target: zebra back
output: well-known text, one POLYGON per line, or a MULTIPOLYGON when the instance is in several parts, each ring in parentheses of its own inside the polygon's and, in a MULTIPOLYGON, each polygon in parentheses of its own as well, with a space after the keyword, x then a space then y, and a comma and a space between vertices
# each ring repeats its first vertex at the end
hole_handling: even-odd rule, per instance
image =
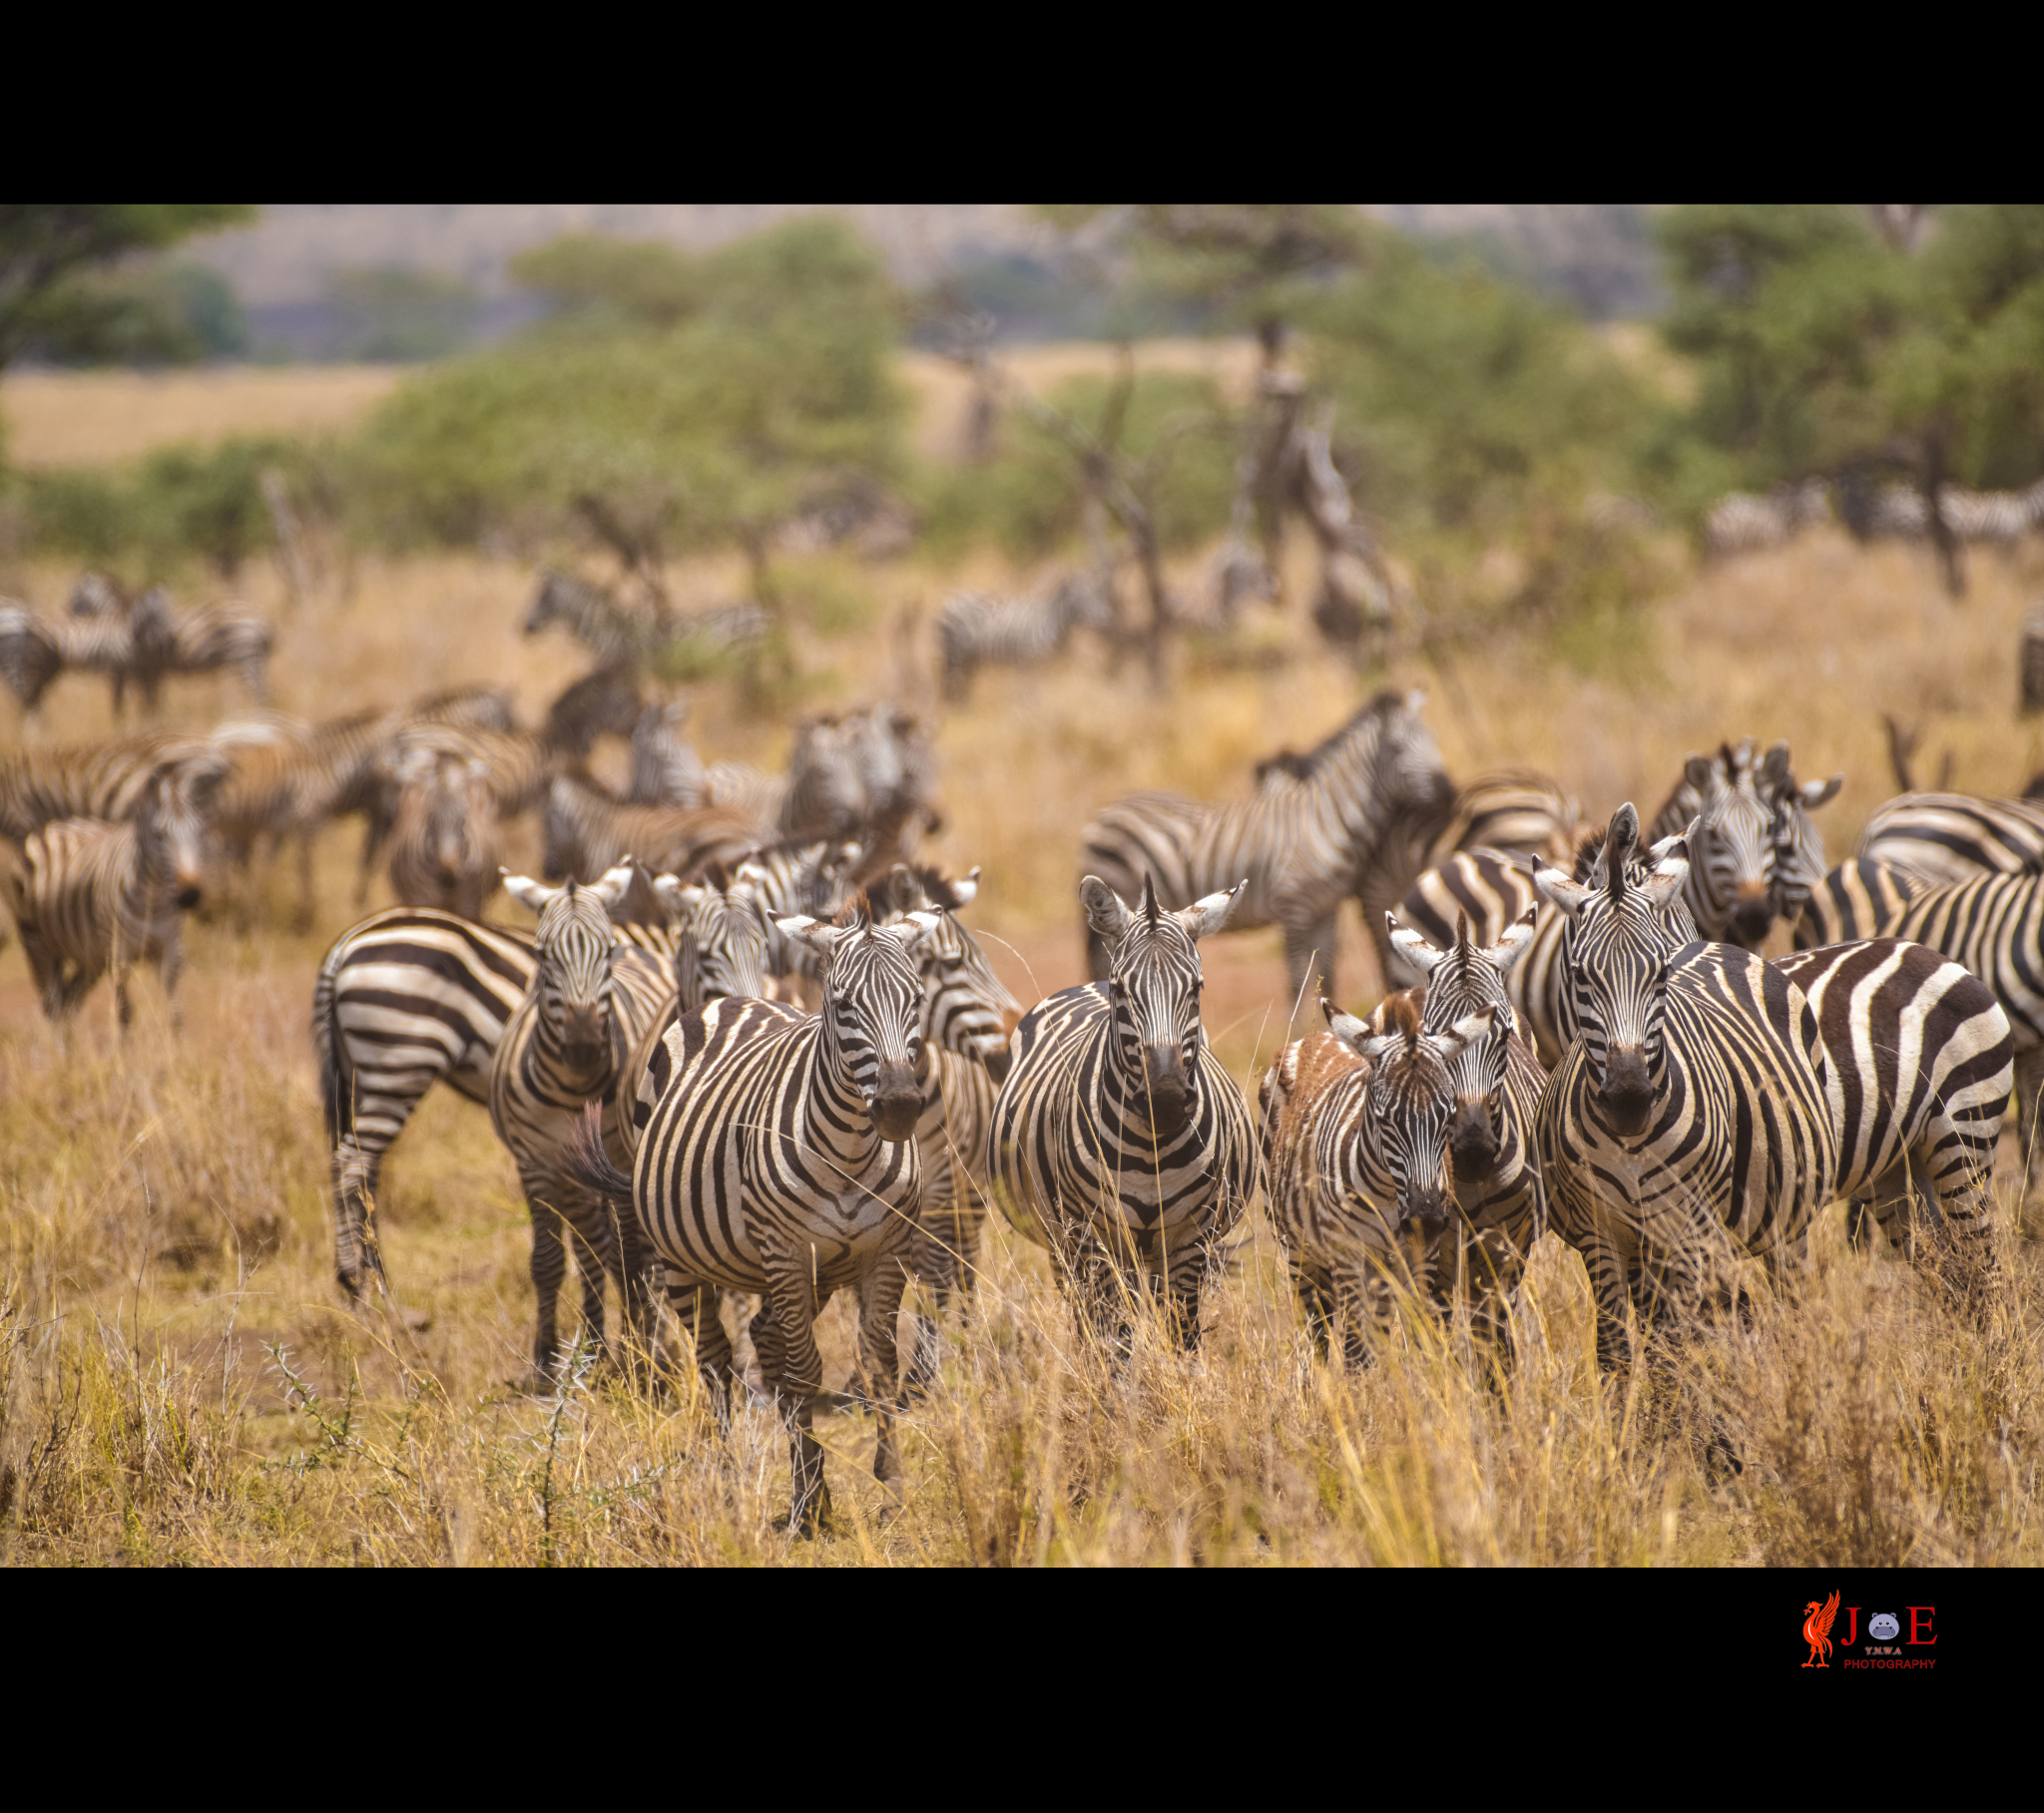
POLYGON ((1797 951, 1875 937, 1894 924, 1908 900, 1924 890, 1924 884, 1904 870, 1861 858, 1832 869, 1810 893, 1795 924, 1793 943, 1797 951))
POLYGON ((591 783, 565 774, 555 778, 547 793, 543 822, 543 872, 549 877, 587 878, 600 875, 630 856, 654 871, 692 880, 716 861, 734 867, 758 846, 757 826, 743 814, 726 809, 626 805, 612 799, 591 783))
POLYGON ((1930 887, 1961 882, 1996 873, 2033 873, 2044 871, 2044 802, 2020 799, 1992 799, 1954 794, 1918 793, 1901 795, 1877 808, 1867 820, 1854 855, 1904 871, 1930 887))

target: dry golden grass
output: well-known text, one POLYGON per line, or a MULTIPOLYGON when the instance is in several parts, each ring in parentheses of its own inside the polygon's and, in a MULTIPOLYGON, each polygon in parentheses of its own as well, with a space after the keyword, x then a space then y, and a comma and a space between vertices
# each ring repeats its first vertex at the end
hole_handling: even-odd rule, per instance
MULTIPOLYGON (((295 365, 276 367, 230 367, 148 373, 125 370, 13 371, 0 378, 0 409, 8 458, 21 467, 43 468, 119 462, 170 444, 210 445, 234 434, 328 435, 351 429, 404 378, 407 367, 381 365, 295 365)), ((911 438, 918 451, 933 457, 954 456, 964 442, 970 383, 963 369, 933 354, 909 351, 900 354, 900 371, 916 402, 911 438)), ((1257 361, 1251 341, 1186 338, 1144 342, 1142 369, 1196 372, 1211 376, 1232 396, 1245 395, 1257 361)), ((1022 346, 1003 351, 1003 363, 1019 380, 1042 392, 1074 376, 1104 375, 1114 369, 1115 349, 1095 341, 1022 346)))
MULTIPOLYGON (((2025 1563, 2041 1548, 2038 1256, 2004 1187, 2004 1287, 1979 1321, 1950 1308, 1906 1266, 1850 1254, 1831 1214, 1801 1292, 1764 1305, 1752 1332, 1702 1335, 1659 1400, 1595 1374, 1582 1266, 1551 1239, 1535 1254, 1521 1316, 1521 1365, 1501 1397, 1478 1385, 1448 1339, 1415 1327, 1370 1372, 1346 1377, 1309 1359, 1261 1210, 1211 1297, 1205 1350, 1189 1365, 1145 1332, 1120 1378, 1080 1341, 1039 1254, 993 1223, 975 1321, 953 1331, 945 1378, 907 1417, 905 1502, 896 1512, 871 1482, 872 1424, 856 1414, 821 1420, 840 1528, 818 1543, 786 1535, 786 1444, 768 1416, 748 1410, 722 1441, 690 1394, 649 1399, 598 1373, 545 1400, 516 1390, 530 1336, 529 1234, 514 1175, 481 1111, 439 1091, 391 1154, 379 1210, 396 1288, 429 1328, 348 1313, 331 1283, 325 1156, 305 1027, 316 957, 351 919, 351 831, 321 841, 319 927, 301 938, 223 910, 192 927, 181 1036, 149 983, 125 1052, 101 990, 67 1038, 41 1022, 17 948, 0 955, 0 1545, 10 1561, 741 1562, 2025 1563), (1746 1460, 1730 1484, 1707 1478, 1695 1429, 1708 1414, 1746 1460)), ((1820 818, 1835 851, 1890 788, 1877 712, 1923 722, 1926 757, 1953 749, 1960 786, 2009 791, 2040 761, 2039 735, 2014 718, 2013 647, 2038 555, 1980 559, 1965 603, 1944 600, 1923 554, 1816 537, 1788 552, 1704 574, 1572 667, 1552 646, 1501 643, 1440 674, 1402 663, 1388 679, 1429 688, 1429 716, 1456 773, 1512 761, 1554 770, 1598 813, 1628 796, 1655 807, 1688 750, 1730 735, 1789 736, 1802 773, 1847 772, 1846 795, 1820 818)), ((1097 650, 1041 675, 989 675, 941 727, 949 861, 987 869, 975 918, 1025 1002, 1078 976, 1075 841, 1094 806, 1139 784, 1240 792, 1256 754, 1319 736, 1357 699, 1358 678, 1314 649, 1297 620, 1301 567, 1291 617, 1253 625, 1267 665, 1230 669, 1194 654, 1169 698, 1100 674, 1097 650)), ((266 571, 245 590, 279 616, 278 704, 314 715, 476 678, 511 682, 527 715, 582 665, 567 645, 518 637, 530 576, 507 564, 454 558, 361 566, 352 603, 323 599, 291 619, 266 571)), ((890 633, 904 604, 933 608, 949 584, 1023 579, 976 560, 968 573, 820 564, 795 575, 872 601, 868 630, 799 642, 811 686, 792 709, 928 683, 890 633)), ((1209 944, 1208 1020, 1222 1058, 1252 1092, 1287 1009, 1275 935, 1253 931, 1209 944)), ((705 687, 695 724, 706 753, 777 761, 788 731, 705 687)), ((70 741, 110 727, 103 687, 62 681, 46 733, 70 741)), ((233 680, 174 687, 172 713, 199 723, 240 702, 233 680)), ((55 609, 69 571, 0 573, 0 590, 55 609)), ((824 1316, 826 1382, 850 1369, 851 1319, 839 1301, 824 1316)), ((684 598, 731 595, 735 569, 678 572, 684 598)), ((1345 996, 1369 996, 1358 925, 1344 934, 1345 996)), ((290 898, 281 874, 253 884, 269 910, 290 898)))

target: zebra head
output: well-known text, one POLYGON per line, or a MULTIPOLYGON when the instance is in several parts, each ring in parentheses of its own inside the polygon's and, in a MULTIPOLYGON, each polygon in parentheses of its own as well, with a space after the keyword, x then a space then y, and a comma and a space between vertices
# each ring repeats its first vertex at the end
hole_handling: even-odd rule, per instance
POLYGON ((608 616, 608 600, 598 589, 571 575, 547 568, 541 572, 537 590, 523 626, 525 636, 536 636, 553 626, 561 626, 576 634, 582 633, 584 626, 608 616))
POLYGON ((1736 744, 1725 743, 1715 757, 1692 754, 1685 765, 1682 802, 1697 818, 1691 838, 1691 869, 1686 898, 1704 938, 1735 943, 1756 951, 1769 934, 1775 911, 1772 883, 1775 855, 1774 804, 1763 796, 1757 781, 1753 737, 1736 744))
POLYGON ((1456 793, 1431 731, 1420 714, 1425 702, 1425 692, 1418 690, 1383 696, 1383 736, 1377 767, 1377 784, 1386 803, 1400 812, 1425 816, 1444 813, 1452 808, 1456 793))
POLYGON ((407 750, 396 765, 399 793, 392 838, 398 845, 414 841, 436 897, 433 904, 473 916, 479 912, 494 862, 496 810, 487 760, 423 748, 407 750))
POLYGON ((565 1071, 584 1078, 603 1069, 610 1060, 610 1002, 614 940, 610 911, 622 902, 633 881, 629 859, 607 872, 598 882, 584 886, 571 880, 558 888, 501 870, 506 891, 540 917, 535 936, 537 966, 532 986, 538 1021, 536 1039, 543 1052, 565 1071))
POLYGON ((1197 941, 1222 929, 1247 885, 1247 878, 1228 891, 1212 894, 1177 912, 1159 908, 1153 878, 1146 875, 1142 901, 1133 910, 1098 877, 1086 876, 1079 891, 1090 925, 1110 950, 1109 992, 1116 1063, 1125 1086, 1147 1107, 1154 1135, 1161 1144, 1179 1136, 1191 1118, 1197 1101, 1199 1056, 1205 1036, 1200 1012, 1203 977, 1197 941))
POLYGON ((927 1071, 921 1026, 923 988, 914 959, 919 945, 936 928, 933 915, 910 914, 894 925, 875 926, 861 899, 854 904, 849 925, 825 925, 801 915, 778 918, 779 929, 815 950, 826 961, 822 1010, 822 1049, 839 1076, 849 1078, 863 1102, 878 1137, 889 1142, 911 1138, 924 1107, 919 1072, 927 1071))
POLYGON ((202 901, 213 851, 212 815, 215 795, 229 774, 231 765, 223 755, 211 754, 182 758, 166 765, 152 777, 134 817, 146 869, 167 880, 176 906, 184 911, 196 908, 202 901))
POLYGON ((1530 946, 1539 909, 1533 907, 1507 929, 1496 946, 1478 947, 1471 941, 1466 913, 1458 913, 1456 943, 1445 952, 1385 914, 1392 948, 1424 978, 1424 1023, 1439 1033, 1482 1011, 1491 1012, 1491 1037, 1469 1045, 1448 1063, 1456 1101, 1448 1134, 1457 1184, 1477 1189, 1489 1182, 1499 1158, 1509 1044, 1516 1027, 1505 978, 1530 946))
POLYGON ((918 951, 924 985, 923 1036, 930 1044, 982 1062, 996 1086, 1005 1080, 1010 1061, 1007 1039, 1020 1018, 1020 1005, 999 979, 977 940, 953 915, 975 898, 981 871, 976 865, 964 878, 946 880, 933 871, 898 863, 891 872, 887 892, 896 911, 929 913, 937 923, 918 951))
POLYGON ((543 734, 552 747, 579 757, 588 755, 598 734, 633 735, 641 713, 641 694, 629 666, 619 663, 600 666, 565 688, 549 706, 543 734))
POLYGON ((675 965, 681 1012, 694 1012, 714 999, 764 996, 767 947, 766 919, 753 883, 744 873, 729 882, 715 866, 704 884, 683 885, 673 874, 655 877, 653 887, 672 917, 677 933, 675 965))
POLYGON ((1459 1174, 1451 1138, 1459 1102, 1453 1070, 1469 1053, 1487 1050, 1494 1042, 1498 1008, 1488 1007, 1464 1017, 1443 1033, 1424 1034, 1419 1010, 1410 994, 1397 994, 1385 1001, 1386 1030, 1377 1033, 1365 1022, 1337 1010, 1322 996, 1321 1007, 1332 1033, 1370 1064, 1363 1134, 1396 1185, 1395 1229, 1401 1235, 1416 1231, 1424 1239, 1429 1259, 1449 1220, 1459 1174))
POLYGON ((1810 898, 1827 873, 1822 838, 1807 813, 1835 797, 1842 785, 1842 774, 1820 781, 1797 784, 1790 770, 1788 744, 1780 741, 1769 749, 1761 770, 1761 794, 1772 810, 1773 870, 1771 884, 1771 902, 1774 912, 1792 926, 1798 922, 1810 898))
POLYGON ((1638 812, 1627 802, 1611 820, 1601 856, 1588 884, 1574 882, 1551 863, 1536 863, 1535 886, 1567 919, 1562 948, 1564 981, 1598 1096, 1616 1131, 1628 1138, 1644 1133, 1666 1082, 1665 1012, 1671 960, 1683 942, 1664 916, 1682 894, 1691 870, 1686 838, 1669 839, 1653 847, 1654 867, 1642 879, 1631 872, 1639 841, 1638 812))

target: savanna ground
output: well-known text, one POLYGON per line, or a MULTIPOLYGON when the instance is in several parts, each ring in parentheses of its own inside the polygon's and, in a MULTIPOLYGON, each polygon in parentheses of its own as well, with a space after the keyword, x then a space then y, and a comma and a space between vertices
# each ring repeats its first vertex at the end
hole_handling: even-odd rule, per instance
MULTIPOLYGON (((125 1049, 102 989, 67 1037, 42 1022, 17 946, 0 955, 0 1553, 13 1562, 730 1562, 2024 1563, 2044 1549, 2039 1255, 2003 1153, 2003 1287, 1977 1318, 1949 1307, 1905 1265, 1848 1251, 1835 1208, 1817 1230, 1813 1274, 1795 1296, 1765 1301, 1753 1329, 1701 1336, 1660 1398, 1596 1375, 1585 1274, 1571 1251, 1543 1239, 1523 1297, 1517 1372, 1494 1396, 1440 1335, 1414 1324, 1373 1369, 1348 1376, 1312 1361, 1260 1208, 1209 1299, 1202 1357, 1188 1365, 1146 1330, 1119 1377, 1078 1336, 1042 1257, 991 1218, 974 1319, 951 1328, 943 1380, 905 1415, 906 1494, 898 1508, 871 1481, 872 1423, 856 1413, 821 1418, 837 1526, 816 1543, 788 1537, 786 1441, 769 1413, 751 1408, 722 1439, 696 1397, 649 1398, 588 1367, 548 1399, 520 1391, 532 1328, 526 1211, 483 1110, 436 1091, 386 1163, 379 1215, 396 1293, 430 1325, 345 1308, 332 1282, 326 1155, 306 1031, 311 978, 324 947, 353 920, 353 827, 321 839, 315 929, 290 932, 287 870, 234 878, 189 934, 181 1032, 148 982, 125 1049), (1744 1474, 1714 1482, 1695 1431, 1708 1415, 1741 1450, 1744 1474)), ((982 677, 966 709, 940 710, 929 690, 928 618, 951 587, 1028 584, 991 558, 953 568, 812 556, 783 563, 803 680, 770 715, 748 714, 729 683, 696 688, 693 728, 704 753, 777 764, 799 711, 893 692, 933 714, 949 819, 936 853, 986 876, 969 916, 1024 1003, 1079 978, 1076 835, 1094 806, 1140 785, 1239 795, 1257 755, 1316 739, 1377 682, 1419 685, 1452 773, 1516 763, 1554 771, 1597 816, 1628 797, 1654 810, 1689 752, 1741 734, 1790 738, 1800 775, 1847 775, 1819 821, 1835 854, 1891 786, 1879 712, 1923 725, 1922 767, 1951 750, 1958 787, 2013 792, 2044 759, 2044 734, 2015 717, 2014 644, 2044 556, 1975 557, 1969 597, 1947 602, 1923 552, 1816 534, 1789 551, 1680 578, 1654 608, 1595 627, 1361 677, 1318 652, 1301 620, 1310 571, 1296 558, 1288 614, 1253 620, 1254 663, 1187 648, 1165 698, 1085 645, 1055 671, 982 677)), ((512 684, 528 720, 585 663, 568 643, 519 637, 531 570, 508 560, 360 561, 345 601, 330 589, 293 615, 266 568, 235 588, 278 617, 277 705, 318 716, 470 680, 512 684)), ((1289 1011, 1277 935, 1249 931, 1207 945, 1207 1018, 1218 1052, 1252 1098, 1289 1011)), ((85 740, 113 727, 102 685, 67 679, 48 712, 51 741, 85 740)), ((168 716, 201 725, 243 703, 233 680, 174 684, 168 716)), ((1353 913, 1343 925, 1341 995, 1358 1006, 1378 987, 1353 913)), ((0 590, 60 609, 71 570, 16 563, 0 590)), ((737 596, 739 570, 704 562, 672 576, 685 601, 737 596)), ((841 1299, 823 1319, 826 1384, 849 1371, 853 1323, 841 1299)), ((537 857, 525 824, 506 860, 537 857)))

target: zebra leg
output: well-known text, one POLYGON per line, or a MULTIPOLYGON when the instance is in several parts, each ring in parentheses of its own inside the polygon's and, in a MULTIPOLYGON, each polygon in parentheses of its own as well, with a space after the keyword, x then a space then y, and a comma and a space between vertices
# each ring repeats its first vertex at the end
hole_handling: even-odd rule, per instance
POLYGON ((2044 1044, 2026 1049, 2017 1055, 2014 1064, 2014 1104, 2017 1115, 2022 1167, 2021 1176, 2022 1194, 2027 1197, 2031 1181, 2033 1158, 2032 1148, 2039 1135, 2039 1098, 2044 1089, 2044 1044))
POLYGON ((894 1413, 900 1401, 896 1327, 907 1274, 901 1255, 884 1251, 860 1280, 859 1364, 878 1424, 873 1476, 891 1491, 898 1490, 901 1473, 895 1442, 894 1413))
POLYGON ((766 1378, 790 1432, 791 1490, 789 1532, 814 1536, 830 1517, 829 1493, 823 1477, 823 1453, 813 1436, 813 1396, 821 1386, 821 1363, 813 1332, 814 1306, 809 1269, 782 1261, 768 1271, 766 1296, 773 1326, 768 1341, 763 1344, 760 1318, 753 1324, 764 1372, 770 1357, 778 1363, 766 1378))
POLYGON ((56 1023, 67 1011, 61 957, 52 950, 36 923, 24 920, 17 925, 21 943, 47 1019, 56 1023))
POLYGON ((309 931, 314 923, 315 903, 313 872, 313 833, 309 828, 300 832, 297 841, 297 872, 299 899, 297 914, 297 930, 309 931))
POLYGON ((968 1233, 957 1184, 957 1174, 948 1139, 941 1134, 922 1146, 923 1183, 922 1205, 910 1246, 909 1265, 919 1281, 923 1301, 916 1318, 916 1339, 907 1381, 911 1394, 924 1390, 937 1376, 941 1346, 940 1331, 954 1283, 962 1282, 968 1233))
POLYGON ((1168 1318, 1181 1350, 1190 1355, 1198 1351, 1202 1335, 1201 1312, 1203 1291, 1212 1263, 1212 1255, 1207 1243, 1203 1240, 1192 1243, 1171 1258, 1168 1273, 1168 1318))
POLYGON ((720 1428, 728 1433, 730 1426, 730 1392, 737 1375, 732 1344, 720 1313, 722 1294, 715 1286, 670 1266, 664 1268, 664 1282, 669 1304, 678 1321, 683 1339, 694 1349, 696 1367, 707 1391, 720 1428))
POLYGON ((528 1207, 534 1233, 530 1269, 537 1296, 536 1329, 533 1351, 535 1378, 542 1380, 552 1379, 559 1364, 557 1322, 558 1298, 567 1263, 562 1238, 560 1217, 552 1207, 528 1194, 528 1207))
POLYGON ((1330 1283, 1323 1271, 1294 1252, 1290 1265, 1294 1293, 1318 1359, 1324 1363, 1328 1358, 1330 1337, 1335 1322, 1336 1306, 1330 1283))
POLYGON ((1632 1355, 1626 1324, 1628 1303, 1637 1299, 1633 1266, 1629 1266, 1625 1256, 1593 1229, 1579 1250, 1589 1276, 1595 1309, 1597 1364, 1601 1372, 1612 1373, 1630 1366, 1632 1355))
POLYGON ((170 1019, 174 1031, 182 1032, 184 1023, 182 1009, 176 998, 176 990, 183 968, 182 934, 182 919, 173 917, 163 940, 160 973, 170 1019))
POLYGON ((1856 1252, 1864 1254, 1871 1250, 1872 1228, 1876 1217, 1873 1203, 1864 1197, 1855 1197, 1847 1202, 1846 1217, 1846 1235, 1849 1247, 1856 1252))
POLYGON ((1331 997, 1335 991, 1335 946, 1336 916, 1331 911, 1318 921, 1298 926, 1286 924, 1284 931, 1287 984, 1291 999, 1287 1006, 1294 1016, 1310 1006, 1311 986, 1315 974, 1323 980, 1327 994, 1331 997))

